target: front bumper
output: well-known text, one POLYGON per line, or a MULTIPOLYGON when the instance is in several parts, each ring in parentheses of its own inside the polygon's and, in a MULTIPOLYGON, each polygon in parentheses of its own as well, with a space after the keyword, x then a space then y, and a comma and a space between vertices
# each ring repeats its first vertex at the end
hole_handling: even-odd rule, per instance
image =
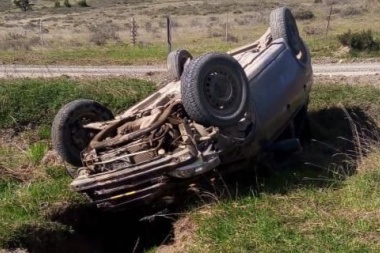
MULTIPOLYGON (((221 163, 217 154, 208 156, 203 156, 199 154, 196 156, 188 149, 184 149, 170 155, 166 155, 148 162, 134 166, 92 175, 81 175, 75 179, 70 185, 73 190, 85 194, 101 209, 116 209, 120 208, 127 209, 146 204, 151 202, 164 195, 168 188, 167 187, 171 177, 185 179, 193 177, 211 170, 221 163)), ((86 168, 81 169, 86 171, 86 168)))

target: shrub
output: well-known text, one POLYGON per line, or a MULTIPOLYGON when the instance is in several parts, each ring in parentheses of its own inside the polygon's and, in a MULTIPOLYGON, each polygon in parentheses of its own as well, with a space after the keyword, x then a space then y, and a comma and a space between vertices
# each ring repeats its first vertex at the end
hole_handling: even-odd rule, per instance
POLYGON ((5 37, 1 38, 2 42, 1 44, 0 42, 0 50, 10 50, 8 49, 15 50, 25 50, 23 51, 31 50, 31 48, 40 44, 40 40, 39 37, 34 37, 28 38, 26 35, 18 33, 8 33, 5 37))
POLYGON ((303 29, 304 33, 310 36, 315 35, 321 35, 325 33, 325 30, 323 28, 314 26, 305 26, 303 29))
POLYGON ((338 35, 338 39, 343 46, 347 46, 354 50, 359 51, 374 51, 379 50, 380 46, 380 45, 379 41, 374 39, 373 35, 371 30, 369 30, 358 32, 351 32, 351 30, 349 30, 349 31, 340 35, 338 35))
POLYGON ((314 13, 312 11, 303 9, 299 9, 294 11, 293 10, 293 14, 295 18, 295 19, 300 20, 308 20, 314 18, 314 13))
POLYGON ((117 33, 120 29, 118 26, 112 23, 102 23, 98 25, 89 25, 88 28, 91 31, 90 42, 96 43, 94 44, 98 45, 104 45, 110 40, 120 41, 120 38, 117 33))
POLYGON ((71 6, 71 5, 69 1, 70 0, 64 0, 64 6, 68 7, 69 9, 71 6))
POLYGON ((349 7, 347 7, 341 11, 341 15, 342 17, 349 16, 359 15, 363 13, 365 10, 361 7, 347 6, 349 7))
POLYGON ((77 3, 79 7, 89 7, 89 5, 88 5, 86 0, 79 0, 77 3))
POLYGON ((12 0, 12 2, 15 6, 19 8, 23 11, 25 12, 26 11, 29 9, 30 9, 30 5, 29 0, 12 0))

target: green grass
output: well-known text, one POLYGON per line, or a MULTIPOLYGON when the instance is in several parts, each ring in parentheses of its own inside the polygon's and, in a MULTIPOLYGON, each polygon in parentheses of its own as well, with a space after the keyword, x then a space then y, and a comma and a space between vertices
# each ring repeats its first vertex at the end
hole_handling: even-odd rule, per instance
MULTIPOLYGON (((342 106, 350 112, 357 123, 364 127, 378 123, 380 89, 373 86, 322 85, 316 84, 311 94, 310 115, 313 126, 314 137, 317 141, 308 146, 304 153, 295 156, 285 170, 272 173, 269 177, 260 175, 256 178, 252 171, 242 177, 249 183, 239 182, 237 186, 230 177, 226 183, 234 189, 239 185, 237 193, 210 206, 192 211, 190 215, 197 224, 198 230, 194 233, 195 243, 189 246, 188 252, 375 252, 380 246, 378 211, 380 207, 380 149, 376 146, 366 147, 369 151, 362 160, 355 156, 338 155, 338 153, 348 153, 354 148, 352 132, 342 106)), ((49 141, 51 118, 64 102, 86 94, 115 110, 124 109, 134 101, 155 89, 151 84, 142 81, 118 79, 76 80, 58 78, 46 79, 4 80, 1 87, 5 89, 0 98, 8 113, 2 115, 20 115, 17 121, 9 121, 3 116, 0 128, 8 127, 26 117, 37 125, 36 129, 22 132, 9 143, 1 143, 0 148, 0 228, 0 247, 30 247, 36 249, 56 248, 67 243, 82 231, 51 216, 52 212, 59 206, 73 207, 87 201, 69 189, 70 179, 61 165, 41 164, 41 158, 49 141), (32 106, 36 97, 43 106, 46 119, 38 120, 33 115, 40 115, 41 108, 32 106), (11 94, 21 94, 22 100, 11 94), (10 104, 11 98, 17 101, 10 104)), ((377 133, 377 128, 370 128, 373 133, 377 133)))
MULTIPOLYGON (((313 125, 314 138, 318 141, 312 143, 303 154, 296 155, 286 170, 273 173, 268 177, 259 176, 254 178, 253 172, 241 177, 252 178, 252 184, 247 186, 249 190, 243 189, 239 195, 221 201, 202 211, 190 214, 198 227, 194 240, 195 244, 189 246, 188 252, 337 252, 377 252, 380 247, 379 217, 380 201, 380 155, 379 130, 372 124, 378 124, 380 103, 377 99, 380 89, 371 86, 323 85, 315 85, 311 95, 310 114, 313 125), (358 127, 363 151, 366 155, 362 159, 351 152, 356 146, 347 117, 342 110, 342 106, 349 110, 358 127), (365 123, 372 127, 367 130, 365 123), (366 130, 371 132, 368 136, 366 130)), ((231 188, 237 187, 233 183, 231 188)))
POLYGON ((235 201, 227 201, 215 206, 212 211, 211 217, 197 217, 200 225, 197 238, 198 245, 194 247, 197 252, 377 252, 379 245, 379 228, 378 211, 380 206, 379 171, 371 171, 354 176, 345 182, 343 187, 338 190, 301 188, 285 195, 261 193, 260 196, 248 196, 235 201))
MULTIPOLYGON (((87 80, 71 79, 62 77, 51 79, 5 79, 0 81, 0 127, 11 127, 27 125, 31 123, 34 125, 50 124, 57 111, 65 104, 73 100, 81 98, 93 99, 103 104, 111 109, 115 114, 124 110, 150 93, 155 89, 153 83, 148 82, 135 79, 115 78, 87 80)), ((46 129, 41 131, 41 135, 46 135, 46 129)))
POLYGON ((28 149, 27 153, 31 162, 35 165, 41 162, 41 161, 47 152, 49 148, 47 143, 45 142, 38 142, 31 144, 28 149))
POLYGON ((68 202, 75 203, 79 203, 80 198, 68 189, 69 179, 62 167, 58 167, 54 168, 44 168, 45 171, 50 171, 54 170, 54 173, 50 172, 51 175, 47 174, 43 180, 39 180, 32 183, 18 183, 10 181, 0 181, 0 209, 2 214, 0 218, 0 227, 3 227, 0 231, 0 248, 10 242, 17 241, 19 236, 26 236, 19 233, 21 232, 23 227, 32 224, 37 224, 42 227, 45 224, 50 224, 50 221, 46 220, 45 214, 53 204, 68 202))
POLYGON ((70 79, 62 77, 49 79, 7 79, 1 80, 0 89, 0 131, 9 128, 20 130, 14 137, 9 137, 5 132, 3 137, 12 138, 10 142, 0 142, 0 200, 0 248, 16 246, 34 245, 36 249, 38 243, 45 246, 55 240, 64 240, 72 234, 72 227, 52 221, 48 214, 58 206, 68 204, 74 206, 83 202, 82 196, 73 192, 69 188, 70 179, 62 165, 57 165, 53 162, 42 163, 43 158, 50 147, 50 127, 53 117, 64 104, 78 98, 88 98, 97 100, 107 106, 116 113, 124 110, 153 91, 155 87, 152 83, 140 80, 120 78, 80 79, 70 79), (32 130, 21 127, 32 123, 32 130), (49 234, 56 234, 58 238, 50 238, 49 234))

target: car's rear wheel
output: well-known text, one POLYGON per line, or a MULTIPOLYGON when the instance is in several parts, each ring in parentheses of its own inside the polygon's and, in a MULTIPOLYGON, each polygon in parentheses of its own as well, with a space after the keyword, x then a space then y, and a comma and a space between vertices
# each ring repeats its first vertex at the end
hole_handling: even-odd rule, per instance
POLYGON ((65 161, 73 165, 78 167, 82 165, 80 154, 87 146, 93 137, 95 133, 92 131, 83 127, 85 125, 94 122, 110 120, 114 118, 112 112, 106 107, 95 101, 86 99, 78 99, 67 104, 59 110, 54 119, 52 126, 52 143, 53 147, 62 158, 65 161))
POLYGON ((272 38, 275 39, 283 38, 287 43, 290 48, 297 58, 299 60, 304 63, 310 58, 308 50, 305 44, 301 38, 299 32, 295 19, 293 15, 289 9, 285 7, 281 7, 271 12, 270 17, 270 26, 272 38))
POLYGON ((180 80, 180 79, 185 67, 185 65, 189 60, 193 59, 192 55, 186 50, 183 49, 179 49, 174 51, 170 52, 167 58, 167 63, 169 78, 176 80, 180 80))
POLYGON ((249 101, 249 87, 247 78, 243 68, 232 56, 222 53, 208 53, 191 61, 185 69, 181 79, 181 92, 183 105, 188 115, 194 120, 199 123, 207 126, 226 127, 236 124, 243 116, 247 109, 249 101))

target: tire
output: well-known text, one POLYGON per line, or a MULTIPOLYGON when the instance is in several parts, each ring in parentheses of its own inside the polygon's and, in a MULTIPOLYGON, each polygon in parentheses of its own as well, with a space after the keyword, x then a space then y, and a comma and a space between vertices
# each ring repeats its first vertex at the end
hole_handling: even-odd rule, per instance
POLYGON ((249 101, 249 87, 247 77, 241 65, 232 56, 222 53, 208 53, 197 58, 191 61, 185 69, 181 79, 181 93, 183 105, 188 115, 197 122, 206 126, 227 127, 234 125, 243 117, 247 109, 249 101))
POLYGON ((81 158, 80 154, 87 146, 93 137, 94 133, 93 131, 83 128, 83 125, 93 122, 110 120, 114 118, 113 114, 109 109, 95 101, 84 99, 78 99, 67 104, 59 110, 54 119, 52 126, 52 143, 53 147, 62 158, 65 161, 72 165, 78 167, 82 166, 81 158))
POLYGON ((273 40, 280 39, 278 38, 283 38, 289 46, 295 55, 298 55, 303 48, 303 43, 300 37, 298 28, 294 17, 290 10, 286 7, 282 7, 272 11, 270 15, 270 25, 271 33, 273 40))
POLYGON ((186 63, 189 59, 192 60, 193 58, 191 54, 186 50, 182 49, 178 49, 178 50, 170 52, 167 58, 167 63, 169 78, 176 80, 180 80, 181 77, 186 63))

